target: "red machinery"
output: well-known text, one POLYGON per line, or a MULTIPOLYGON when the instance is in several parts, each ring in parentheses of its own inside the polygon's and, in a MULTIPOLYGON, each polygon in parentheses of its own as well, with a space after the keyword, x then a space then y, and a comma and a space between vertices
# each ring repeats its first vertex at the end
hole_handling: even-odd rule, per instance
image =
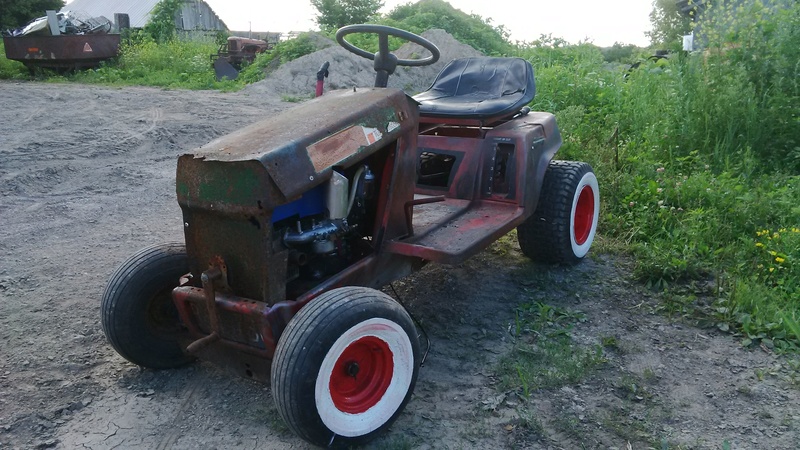
POLYGON ((114 349, 130 361, 149 368, 172 368, 199 358, 217 362, 250 379, 270 380, 278 411, 291 429, 304 439, 319 446, 346 446, 365 442, 387 428, 399 416, 412 393, 423 353, 415 324, 403 307, 379 288, 431 262, 458 264, 516 228, 522 253, 537 260, 571 264, 580 261, 589 251, 596 231, 599 208, 598 181, 586 163, 551 161, 562 141, 553 115, 527 109, 535 90, 532 66, 520 58, 471 58, 455 60, 443 69, 429 90, 412 98, 400 90, 384 87, 397 65, 422 65, 436 62, 440 53, 434 44, 414 34, 384 26, 356 25, 340 29, 336 38, 347 50, 375 60, 376 87, 337 90, 215 140, 178 159, 176 189, 183 215, 185 243, 150 247, 132 256, 112 275, 102 300, 103 328, 114 349), (389 34, 423 45, 432 55, 422 60, 399 60, 387 50, 389 34), (353 32, 378 33, 380 50, 374 55, 351 45, 344 37, 353 32))
POLYGON ((252 63, 258 54, 263 53, 271 49, 275 46, 275 42, 269 42, 264 40, 247 38, 235 36, 227 37, 226 43, 221 45, 216 54, 211 55, 211 60, 218 82, 224 78, 236 79, 244 63, 252 63))

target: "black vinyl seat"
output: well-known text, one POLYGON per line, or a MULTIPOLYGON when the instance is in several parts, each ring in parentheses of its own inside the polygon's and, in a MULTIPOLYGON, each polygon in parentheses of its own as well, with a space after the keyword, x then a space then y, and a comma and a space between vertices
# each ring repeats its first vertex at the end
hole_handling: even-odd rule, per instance
POLYGON ((521 58, 479 57, 471 57, 453 60, 440 72, 429 89, 414 96, 415 100, 420 103, 420 116, 449 119, 464 119, 482 121, 515 114, 535 97, 535 85, 533 69, 529 62, 521 58))

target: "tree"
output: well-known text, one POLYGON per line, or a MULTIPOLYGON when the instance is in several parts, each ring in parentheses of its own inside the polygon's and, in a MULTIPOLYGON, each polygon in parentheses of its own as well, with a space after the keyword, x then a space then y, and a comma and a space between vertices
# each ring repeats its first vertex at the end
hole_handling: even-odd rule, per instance
POLYGON ((150 17, 143 30, 151 35, 155 41, 161 43, 171 40, 176 35, 176 24, 175 17, 183 4, 182 0, 161 0, 155 6, 151 12, 150 17))
POLYGON ((682 36, 691 32, 691 21, 689 17, 681 13, 677 0, 654 0, 653 5, 653 9, 650 14, 650 21, 652 26, 652 30, 645 33, 650 39, 652 45, 660 47, 674 47, 681 48, 682 36))
POLYGON ((311 0, 311 4, 318 10, 319 14, 315 20, 322 30, 334 30, 347 25, 367 22, 378 13, 378 11, 385 3, 381 0, 311 0))
POLYGON ((632 63, 636 52, 640 50, 637 46, 630 44, 624 44, 616 41, 613 46, 600 49, 604 59, 607 62, 616 62, 628 64, 632 63))
POLYGON ((66 3, 62 0, 0 0, 0 30, 4 30, 17 28, 26 24, 33 19, 45 16, 47 10, 60 10, 66 3))
POLYGON ((467 44, 487 55, 505 55, 511 53, 511 46, 508 41, 509 34, 503 25, 493 26, 490 18, 484 18, 476 14, 468 14, 455 8, 449 3, 443 0, 420 0, 415 3, 410 3, 398 6, 388 14, 388 19, 396 22, 391 25, 419 34, 433 28, 437 28, 445 30, 460 42, 467 44))

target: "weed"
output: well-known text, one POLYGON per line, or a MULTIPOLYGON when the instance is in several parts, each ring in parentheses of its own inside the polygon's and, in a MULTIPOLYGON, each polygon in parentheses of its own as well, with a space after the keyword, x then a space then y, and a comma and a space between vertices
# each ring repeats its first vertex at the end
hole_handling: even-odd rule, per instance
POLYGON ((601 336, 601 344, 603 348, 619 349, 619 344, 617 338, 614 336, 601 336))
POLYGON ((529 397, 534 390, 555 387, 578 382, 596 367, 605 362, 602 347, 588 348, 580 347, 572 341, 569 332, 574 323, 585 319, 581 312, 567 310, 540 302, 522 305, 517 309, 514 326, 515 343, 510 353, 501 358, 498 369, 501 381, 500 388, 504 390, 518 389, 525 398, 529 397))
POLYGON ((516 412, 518 412, 520 420, 521 425, 526 429, 540 436, 544 436, 546 432, 543 424, 535 411, 532 411, 526 408, 521 408, 516 412))
POLYGON ((380 439, 377 443, 381 449, 392 450, 409 450, 415 448, 416 446, 415 442, 409 437, 407 435, 394 433, 395 434, 388 435, 384 438, 380 439))
POLYGON ((285 95, 281 95, 281 100, 285 102, 294 103, 298 103, 306 100, 311 97, 308 97, 294 96, 283 94, 285 95))
POLYGON ((28 71, 23 64, 17 61, 9 60, 5 57, 5 51, 4 44, 0 41, 0 79, 24 79, 29 77, 30 75, 28 71))
POLYGON ((622 377, 615 381, 614 385, 617 390, 622 396, 631 401, 640 402, 651 398, 652 394, 645 389, 642 382, 632 375, 628 374, 624 374, 622 377))
POLYGON ((579 420, 573 416, 569 416, 565 413, 562 413, 553 418, 552 423, 553 427, 563 433, 570 436, 574 439, 579 440, 584 440, 585 434, 581 428, 579 420))
POLYGON ((736 388, 737 392, 742 395, 746 397, 751 397, 753 396, 753 392, 750 386, 745 385, 741 385, 736 388))
POLYGON ((489 247, 489 251, 494 255, 499 256, 504 258, 504 261, 508 262, 506 258, 510 257, 514 257, 514 259, 521 261, 522 257, 519 251, 519 246, 517 241, 516 230, 513 230, 496 241, 489 247))

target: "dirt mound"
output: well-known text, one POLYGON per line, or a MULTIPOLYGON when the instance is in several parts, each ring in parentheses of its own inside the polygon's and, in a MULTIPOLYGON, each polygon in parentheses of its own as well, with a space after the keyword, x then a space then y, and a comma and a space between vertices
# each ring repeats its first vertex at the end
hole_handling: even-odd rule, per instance
MULTIPOLYGON (((248 86, 244 91, 248 94, 266 94, 287 97, 311 98, 315 91, 317 70, 326 61, 330 62, 330 74, 326 82, 326 90, 354 87, 368 87, 374 85, 375 75, 372 61, 355 55, 337 45, 328 47, 285 64, 267 76, 266 79, 248 86)), ((438 62, 429 66, 421 67, 399 67, 389 79, 389 87, 401 88, 410 94, 414 94, 426 89, 441 69, 453 59, 481 55, 481 53, 468 45, 461 43, 444 30, 431 29, 421 35, 434 43, 440 50, 441 56, 438 62)), ((419 45, 408 43, 394 52, 399 58, 418 58, 428 53, 419 45)))

